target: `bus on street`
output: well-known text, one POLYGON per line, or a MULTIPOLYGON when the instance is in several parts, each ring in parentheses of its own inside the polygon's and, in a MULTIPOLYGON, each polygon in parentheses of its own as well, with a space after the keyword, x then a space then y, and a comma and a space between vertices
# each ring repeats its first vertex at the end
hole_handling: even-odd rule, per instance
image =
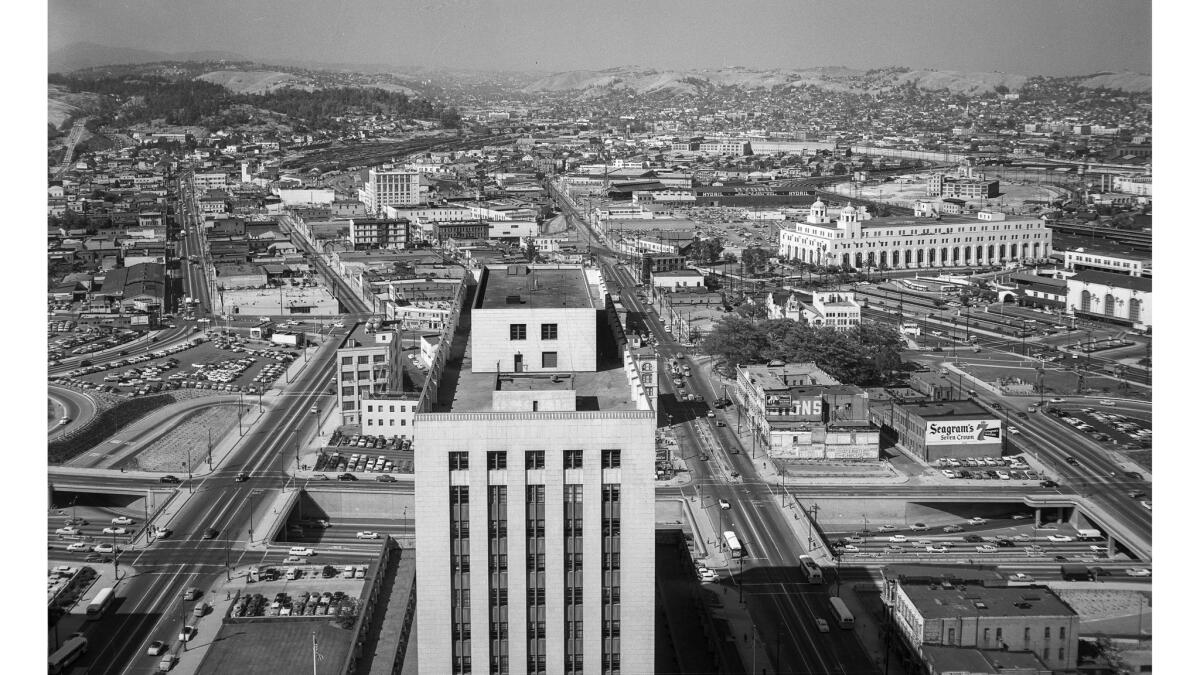
POLYGON ((844 629, 852 629, 854 625, 854 616, 840 597, 830 597, 830 604, 832 612, 840 627, 844 629))
POLYGON ((63 643, 60 648, 50 655, 48 660, 49 668, 49 673, 53 674, 65 672, 75 660, 87 652, 88 641, 84 636, 71 637, 63 643))
POLYGON ((823 574, 820 566, 815 563, 811 556, 805 555, 799 556, 799 565, 809 584, 819 584, 823 583, 823 574))
POLYGON ((109 587, 101 590, 88 605, 86 612, 88 620, 97 620, 101 618, 113 600, 115 595, 113 588, 109 587))
POLYGON ((725 531, 723 535, 726 545, 730 553, 732 558, 740 558, 746 554, 737 537, 733 531, 725 531))

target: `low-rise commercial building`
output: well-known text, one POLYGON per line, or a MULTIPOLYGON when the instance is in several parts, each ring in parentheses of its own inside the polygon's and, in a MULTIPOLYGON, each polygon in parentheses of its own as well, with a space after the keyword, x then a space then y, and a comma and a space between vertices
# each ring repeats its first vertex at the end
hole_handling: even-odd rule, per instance
POLYGON ((886 425, 895 432, 898 444, 925 462, 934 462, 942 458, 1001 457, 1004 431, 1002 421, 994 413, 969 400, 930 402, 907 402, 893 401, 886 425))
POLYGON ((1075 316, 1102 320, 1129 326, 1141 330, 1152 328, 1152 282, 1150 278, 1132 276, 1094 270, 1084 270, 1067 279, 1067 310, 1075 316))
MULTIPOLYGON (((919 664, 933 663, 934 669, 923 667, 924 672, 934 673, 967 672, 990 672, 986 670, 957 670, 940 667, 954 659, 974 658, 975 653, 1007 652, 1033 655, 1044 669, 1059 672, 1074 671, 1077 664, 1080 616, 1049 588, 1035 586, 1006 587, 971 583, 925 583, 888 580, 882 597, 892 625, 913 661, 919 664), (968 650, 955 658, 952 648, 968 650)), ((1037 663, 1026 657, 1026 661, 1013 663, 1041 674, 1037 663)))

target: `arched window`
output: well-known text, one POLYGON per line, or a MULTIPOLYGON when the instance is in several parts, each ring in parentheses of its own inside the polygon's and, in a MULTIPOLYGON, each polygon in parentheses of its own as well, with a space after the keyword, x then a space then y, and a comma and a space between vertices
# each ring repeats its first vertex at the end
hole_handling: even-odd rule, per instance
POLYGON ((919 249, 917 252, 917 264, 921 266, 924 262, 924 256, 925 252, 924 249, 919 249))
POLYGON ((1080 299, 1080 311, 1087 312, 1091 311, 1092 294, 1086 289, 1082 291, 1080 299))
POLYGON ((1113 316, 1115 312, 1115 303, 1116 305, 1115 297, 1110 293, 1105 295, 1104 302, 1104 314, 1107 316, 1113 316))
POLYGON ((1134 323, 1140 323, 1141 301, 1135 298, 1129 301, 1129 320, 1134 323))

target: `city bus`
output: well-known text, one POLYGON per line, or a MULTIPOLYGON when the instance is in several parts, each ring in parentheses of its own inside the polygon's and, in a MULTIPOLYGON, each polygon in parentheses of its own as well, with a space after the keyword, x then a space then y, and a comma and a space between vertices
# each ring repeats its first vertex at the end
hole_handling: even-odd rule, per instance
POLYGON ((733 531, 724 531, 723 535, 726 545, 729 550, 732 557, 735 558, 740 558, 746 554, 737 537, 733 531))
POLYGON ((61 673, 68 669, 72 663, 87 651, 88 642, 85 637, 77 636, 67 640, 48 658, 49 674, 61 673))
POLYGON ((86 612, 88 620, 97 620, 101 618, 113 600, 115 595, 113 588, 109 587, 101 590, 88 605, 86 612))
POLYGON ((799 565, 809 584, 819 584, 823 583, 823 574, 821 569, 809 555, 801 555, 799 558, 799 565))
POLYGON ((840 627, 844 629, 852 629, 854 625, 854 618, 844 602, 840 597, 830 597, 830 604, 832 612, 840 627))

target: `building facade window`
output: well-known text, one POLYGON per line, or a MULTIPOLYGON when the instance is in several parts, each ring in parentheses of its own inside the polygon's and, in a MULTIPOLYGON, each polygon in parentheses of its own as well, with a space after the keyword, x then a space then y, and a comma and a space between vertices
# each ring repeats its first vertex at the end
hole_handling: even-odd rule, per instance
POLYGON ((507 468, 507 452, 503 451, 487 451, 487 468, 490 470, 502 470, 507 468))
POLYGON ((449 454, 449 466, 450 470, 469 470, 469 453, 465 451, 451 451, 449 454))
POLYGON ((563 450, 563 469, 583 469, 583 450, 563 450))
POLYGON ((541 340, 558 340, 558 324, 541 324, 541 340))
MULTIPOLYGON (((526 498, 525 511, 526 525, 525 529, 527 606, 526 671, 532 675, 547 675, 546 654, 546 628, 545 513, 545 485, 527 485, 525 489, 526 498)), ((527 452, 527 466, 530 455, 534 452, 527 452)))
POLYGON ((603 449, 601 453, 602 459, 602 468, 619 468, 621 463, 621 451, 618 449, 603 449))
MULTIPOLYGON (((602 571, 601 616, 603 623, 601 658, 601 672, 607 675, 616 675, 620 673, 620 628, 621 624, 620 601, 620 527, 621 523, 620 502, 620 484, 602 484, 601 489, 601 551, 602 571)), ((604 450, 605 453, 614 453, 619 466, 619 450, 604 450)))
MULTIPOLYGON (((489 485, 488 490, 488 568, 489 590, 489 662, 490 672, 499 675, 509 674, 508 606, 507 486, 489 485)), ((489 453, 489 464, 493 455, 501 459, 506 455, 501 452, 489 453)))
POLYGON ((526 324, 510 324, 510 340, 526 340, 526 324))
POLYGON ((542 352, 542 368, 558 368, 558 352, 542 352))
POLYGON ((529 470, 544 469, 545 467, 545 451, 539 450, 534 451, 525 451, 525 468, 529 470))
POLYGON ((577 675, 583 672, 583 580, 583 484, 566 484, 563 493, 563 549, 564 559, 567 563, 564 570, 564 623, 563 628, 564 662, 563 671, 568 675, 577 675))
POLYGON ((452 645, 452 670, 455 675, 464 675, 471 672, 470 659, 471 644, 470 635, 471 619, 470 615, 469 502, 468 486, 450 486, 450 578, 452 645))

